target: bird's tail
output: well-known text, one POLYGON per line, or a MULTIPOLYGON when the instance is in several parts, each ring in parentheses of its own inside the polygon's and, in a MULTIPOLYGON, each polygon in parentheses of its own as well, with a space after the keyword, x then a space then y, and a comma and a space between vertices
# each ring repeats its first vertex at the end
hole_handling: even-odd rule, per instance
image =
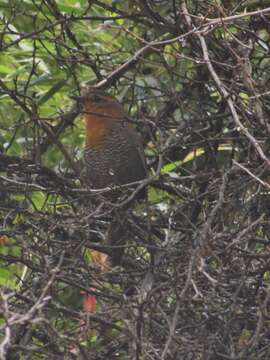
POLYGON ((112 266, 117 266, 121 265, 127 239, 128 235, 128 220, 126 212, 122 209, 120 210, 118 209, 114 214, 110 225, 109 226, 106 238, 106 241, 111 251, 111 262, 112 266))

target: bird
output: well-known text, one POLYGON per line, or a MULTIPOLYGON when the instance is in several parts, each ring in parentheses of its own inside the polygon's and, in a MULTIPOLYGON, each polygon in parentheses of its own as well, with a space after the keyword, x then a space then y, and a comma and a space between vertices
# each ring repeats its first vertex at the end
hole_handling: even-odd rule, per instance
MULTIPOLYGON (((87 185, 94 189, 100 189, 109 187, 125 185, 146 179, 147 175, 147 168, 142 139, 139 133, 131 123, 122 105, 115 98, 104 91, 91 86, 83 86, 81 89, 81 96, 77 97, 82 105, 82 110, 85 123, 85 143, 84 156, 85 178, 87 185)), ((106 237, 107 244, 111 247, 110 257, 113 266, 121 265, 122 258, 127 235, 127 206, 115 207, 112 213, 112 220, 109 226, 106 237)), ((118 190, 112 190, 105 195, 112 204, 118 202, 122 192, 118 190)), ((145 189, 141 189, 136 196, 137 199, 145 198, 146 194, 145 189)))

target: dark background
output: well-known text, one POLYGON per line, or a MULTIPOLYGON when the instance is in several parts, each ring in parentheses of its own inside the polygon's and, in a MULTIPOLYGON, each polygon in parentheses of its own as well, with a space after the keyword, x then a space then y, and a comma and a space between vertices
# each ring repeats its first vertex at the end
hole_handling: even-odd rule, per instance
POLYGON ((1 287, 0 359, 163 359, 269 359, 270 250, 269 139, 270 128, 269 55, 270 1, 168 1, 141 0, 120 1, 52 0, 2 1, 0 5, 0 280, 1 287), (148 201, 133 205, 129 211, 129 237, 123 267, 102 269, 96 251, 101 245, 111 219, 110 211, 100 212, 95 194, 82 186, 79 174, 83 156, 84 126, 79 110, 70 96, 78 94, 81 83, 96 84, 102 82, 107 91, 118 98, 142 136, 149 170, 149 178, 147 183, 148 201), (83 304, 86 293, 95 298, 98 307, 86 314, 83 304))

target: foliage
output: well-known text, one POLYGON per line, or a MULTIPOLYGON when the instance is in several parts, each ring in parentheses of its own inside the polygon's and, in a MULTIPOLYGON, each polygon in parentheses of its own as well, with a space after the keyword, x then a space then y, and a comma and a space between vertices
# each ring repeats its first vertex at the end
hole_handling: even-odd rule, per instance
POLYGON ((212 0, 203 1, 105 0, 0 0, 0 221, 0 278, 1 290, 0 359, 192 359, 269 359, 269 311, 270 301, 269 278, 270 215, 269 174, 270 160, 269 25, 270 1, 244 1, 212 0), (112 216, 110 211, 103 211, 95 191, 84 186, 81 175, 83 160, 84 126, 79 108, 71 96, 80 94, 80 84, 101 85, 120 100, 143 138, 150 177, 142 184, 148 189, 148 201, 133 206, 128 212, 129 239, 122 267, 106 267, 97 250, 110 254, 103 241, 112 216))

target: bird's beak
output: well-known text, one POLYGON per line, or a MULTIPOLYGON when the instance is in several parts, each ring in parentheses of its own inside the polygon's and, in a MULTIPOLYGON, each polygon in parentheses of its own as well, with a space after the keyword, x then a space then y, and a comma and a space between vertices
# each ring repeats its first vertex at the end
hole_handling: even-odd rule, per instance
POLYGON ((81 96, 71 95, 70 98, 78 102, 83 102, 81 101, 85 100, 85 96, 81 96))

